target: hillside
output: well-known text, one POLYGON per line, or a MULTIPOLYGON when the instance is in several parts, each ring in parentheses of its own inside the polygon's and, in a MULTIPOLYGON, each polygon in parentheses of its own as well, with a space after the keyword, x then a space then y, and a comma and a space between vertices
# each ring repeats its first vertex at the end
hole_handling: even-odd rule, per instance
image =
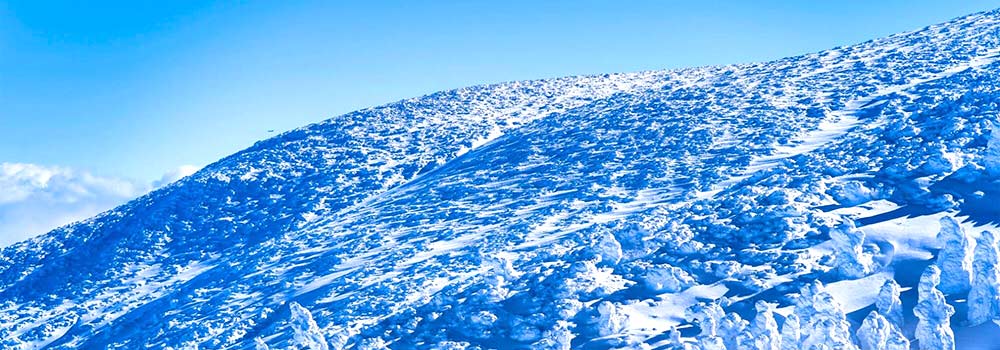
POLYGON ((13 349, 262 349, 496 348, 519 349, 693 348, 698 349, 870 349, 875 344, 945 349, 951 332, 958 349, 988 349, 1000 342, 1000 271, 996 266, 1000 184, 1000 9, 857 45, 764 63, 504 83, 442 92, 343 115, 260 142, 171 185, 94 218, 3 249, 0 257, 0 346, 13 349))

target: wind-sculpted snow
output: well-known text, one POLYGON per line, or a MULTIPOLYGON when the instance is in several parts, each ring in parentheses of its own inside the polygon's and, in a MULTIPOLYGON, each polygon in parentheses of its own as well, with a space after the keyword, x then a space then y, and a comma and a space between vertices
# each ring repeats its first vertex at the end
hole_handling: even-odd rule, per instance
POLYGON ((1000 217, 1000 178, 996 174, 1000 101, 1000 12, 993 11, 858 45, 766 63, 504 83, 443 92, 344 115, 280 135, 220 161, 183 180, 95 218, 4 249, 0 261, 0 340, 3 348, 354 349, 595 349, 618 348, 711 349, 860 349, 946 346, 975 348, 977 334, 996 331, 996 250, 985 246, 1000 217), (926 270, 945 275, 920 277, 926 270))

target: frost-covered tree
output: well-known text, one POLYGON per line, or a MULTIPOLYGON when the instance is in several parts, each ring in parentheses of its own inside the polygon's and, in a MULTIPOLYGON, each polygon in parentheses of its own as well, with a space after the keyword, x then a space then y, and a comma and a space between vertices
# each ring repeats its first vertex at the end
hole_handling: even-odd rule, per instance
POLYGON ((845 334, 840 324, 837 320, 827 318, 817 319, 811 326, 811 328, 801 341, 800 349, 831 349, 840 350, 857 349, 850 340, 850 334, 845 334))
POLYGON ((783 350, 799 350, 800 337, 801 337, 799 317, 794 312, 786 316, 784 322, 781 327, 781 335, 782 339, 781 348, 783 350))
POLYGON ((717 336, 711 337, 699 337, 696 345, 698 350, 728 350, 722 338, 717 336))
POLYGON ((856 229, 852 223, 845 223, 835 227, 830 230, 830 235, 834 248, 834 260, 838 270, 843 277, 850 278, 858 278, 863 277, 871 272, 873 264, 872 257, 863 251, 863 246, 865 239, 865 234, 860 230, 856 229))
POLYGON ((856 349, 850 339, 850 325, 847 321, 845 316, 838 303, 834 300, 830 294, 824 292, 820 294, 814 299, 816 304, 817 314, 813 315, 811 323, 805 332, 808 336, 803 343, 804 348, 811 348, 813 345, 822 344, 829 346, 833 349, 856 349))
POLYGON ((375 337, 371 338, 366 338, 359 342, 356 348, 359 350, 389 350, 388 344, 380 337, 375 337))
POLYGON ((257 338, 254 338, 254 350, 270 350, 269 346, 259 337, 255 337, 257 338))
POLYGON ((571 340, 575 337, 570 328, 572 324, 566 321, 558 321, 554 328, 545 332, 540 340, 531 345, 531 350, 567 350, 571 349, 571 340))
POLYGON ((687 288, 695 284, 694 278, 688 273, 682 269, 666 264, 658 264, 649 267, 642 278, 644 285, 652 291, 659 293, 675 293, 687 288))
POLYGON ((863 321, 857 332, 858 344, 861 350, 909 350, 909 342, 897 326, 893 325, 884 317, 876 311, 872 311, 863 321))
POLYGON ((968 320, 971 325, 977 325, 1000 318, 1000 271, 998 271, 998 243, 997 238, 992 231, 983 231, 977 239, 974 251, 973 266, 973 275, 971 288, 968 298, 968 320))
POLYGON ((715 338, 719 342, 713 343, 708 343, 700 341, 693 343, 686 342, 682 339, 680 331, 673 325, 668 333, 669 341, 668 350, 725 350, 721 342, 721 339, 715 338))
POLYGON ((922 274, 918 287, 918 303, 913 311, 918 320, 915 336, 920 350, 947 350, 954 349, 954 336, 950 326, 950 318, 955 312, 954 308, 948 304, 943 294, 938 288, 942 275, 941 270, 935 265, 931 265, 922 274))
POLYGON ((842 205, 847 206, 855 206, 879 198, 885 198, 886 195, 884 190, 880 188, 870 188, 865 182, 859 181, 847 181, 843 182, 838 182, 831 185, 828 191, 829 194, 842 205))
POLYGON ((725 311, 715 302, 701 303, 693 305, 686 310, 686 317, 688 321, 697 323, 700 329, 699 337, 714 336, 718 336, 718 329, 720 321, 725 315, 725 311))
POLYGON ((881 288, 875 301, 876 307, 879 313, 889 321, 894 326, 901 329, 903 325, 903 314, 902 303, 900 299, 900 286, 894 279, 888 279, 881 288))
POLYGON ((604 232, 596 241, 593 246, 593 249, 596 254, 601 257, 600 262, 604 265, 614 265, 619 263, 623 256, 622 246, 615 236, 610 232, 604 232))
POLYGON ((815 281, 801 286, 799 294, 795 299, 795 305, 794 312, 798 317, 800 328, 809 324, 813 315, 816 314, 816 310, 813 304, 813 300, 821 293, 823 293, 824 286, 820 281, 815 281))
POLYGON ((924 174, 935 174, 950 173, 961 167, 962 164, 961 159, 948 152, 947 146, 939 145, 936 147, 932 147, 924 157, 925 161, 919 170, 924 174))
POLYGON ((293 330, 293 336, 292 343, 297 349, 308 350, 329 350, 329 346, 321 330, 315 321, 310 311, 296 302, 292 302, 289 304, 291 316, 291 326, 293 330))
POLYGON ((622 333, 626 327, 628 320, 628 315, 620 310, 620 308, 615 304, 608 301, 604 301, 598 304, 598 314, 597 327, 598 333, 602 336, 607 336, 622 333))
POLYGON ((941 276, 940 291, 947 294, 957 294, 964 293, 969 291, 971 278, 970 274, 971 268, 971 242, 964 230, 956 220, 951 217, 945 216, 940 219, 941 229, 936 237, 942 248, 939 252, 935 264, 940 268, 941 276))
POLYGON ((678 330, 676 326, 672 326, 670 332, 669 330, 669 335, 670 343, 675 345, 679 345, 683 343, 683 340, 682 340, 680 331, 678 330))
POLYGON ((744 331, 748 325, 748 322, 743 319, 738 313, 729 313, 719 321, 719 325, 718 334, 722 339, 726 349, 738 349, 738 336, 744 331))
POLYGON ((985 155, 984 165, 988 174, 992 177, 1000 177, 1000 120, 994 120, 991 124, 991 131, 985 155))
POLYGON ((465 350, 470 348, 470 343, 462 341, 441 341, 432 345, 429 349, 436 350, 465 350))
POLYGON ((711 302, 709 303, 700 303, 692 306, 686 310, 686 317, 688 321, 697 323, 700 329, 697 339, 698 347, 703 350, 726 350, 722 337, 719 336, 719 330, 720 324, 725 316, 725 312, 718 303, 711 302))
POLYGON ((838 302, 828 293, 824 289, 821 283, 815 282, 802 287, 794 311, 800 322, 800 335, 798 345, 798 349, 817 349, 824 348, 846 350, 857 349, 851 341, 850 325, 846 319, 846 316, 838 302))
POLYGON ((352 335, 350 331, 342 328, 337 328, 327 339, 327 343, 330 349, 334 350, 338 350, 345 349, 352 335))
POLYGON ((756 315, 750 324, 739 337, 739 345, 740 349, 764 350, 780 350, 782 342, 781 336, 773 312, 775 305, 762 301, 758 301, 755 305, 756 311, 756 315))

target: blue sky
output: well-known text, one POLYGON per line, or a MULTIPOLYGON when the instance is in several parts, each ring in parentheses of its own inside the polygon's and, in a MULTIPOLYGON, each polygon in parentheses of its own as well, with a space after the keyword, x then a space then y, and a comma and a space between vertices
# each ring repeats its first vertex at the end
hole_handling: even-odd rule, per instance
POLYGON ((204 165, 271 135, 266 130, 286 130, 357 109, 440 90, 474 84, 579 74, 644 70, 766 60, 844 45, 944 21, 960 15, 1000 6, 994 1, 565 1, 508 1, 496 2, 444 1, 273 1, 263 2, 155 1, 26 1, 0 2, 0 161, 63 166, 148 182, 183 164, 204 165))

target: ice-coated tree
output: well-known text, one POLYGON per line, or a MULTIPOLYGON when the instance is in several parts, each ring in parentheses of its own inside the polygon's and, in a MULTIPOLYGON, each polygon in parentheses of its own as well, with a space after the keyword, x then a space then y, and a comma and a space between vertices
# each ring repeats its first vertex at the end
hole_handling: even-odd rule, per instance
POLYGON ((728 349, 721 337, 715 336, 710 337, 699 337, 696 345, 698 350, 728 350, 728 349))
POLYGON ((938 289, 945 294, 961 294, 969 291, 971 279, 971 242, 965 231, 957 221, 951 217, 945 216, 940 219, 941 229, 936 238, 943 248, 939 251, 935 264, 940 268, 941 276, 941 281, 938 289))
POLYGON ((912 311, 919 320, 915 332, 918 347, 922 350, 951 350, 955 349, 954 336, 950 324, 950 318, 955 312, 954 308, 948 304, 942 292, 938 289, 942 276, 941 270, 935 265, 930 265, 921 276, 918 288, 918 303, 912 311))
POLYGON ((863 321, 857 332, 858 344, 861 350, 909 350, 909 342, 901 332, 899 328, 891 323, 877 311, 872 311, 863 321))
POLYGON ((596 254, 601 257, 600 261, 602 265, 614 265, 619 263, 623 256, 622 246, 615 236, 610 232, 604 232, 597 240, 594 244, 593 248, 596 254))
POLYGON ((269 346, 265 343, 263 339, 259 337, 255 337, 257 338, 254 338, 254 350, 270 350, 269 346))
POLYGON ((780 350, 782 342, 781 335, 779 331, 777 323, 774 317, 774 310, 775 304, 769 303, 762 301, 758 301, 755 305, 756 315, 750 324, 740 336, 739 343, 740 349, 765 350, 780 350))
POLYGON ((851 350, 856 349, 855 345, 850 341, 850 333, 846 334, 839 321, 827 318, 821 318, 812 323, 810 329, 801 342, 800 349, 820 349, 851 350))
POLYGON ((291 323, 293 334, 292 344, 296 349, 307 350, 329 350, 329 346, 324 336, 322 331, 318 326, 309 310, 294 301, 289 303, 291 323))
POLYGON ((725 312, 717 303, 713 302, 703 303, 694 304, 686 310, 686 317, 688 321, 697 323, 700 329, 699 336, 717 336, 720 321, 725 316, 725 312))
POLYGON ((803 327, 809 324, 813 315, 816 314, 816 310, 813 304, 813 300, 821 293, 823 293, 824 285, 819 281, 814 281, 804 285, 800 289, 799 295, 795 299, 795 313, 798 317, 800 327, 803 327))
POLYGON ((695 343, 686 342, 682 339, 680 331, 674 326, 672 326, 668 334, 669 338, 669 345, 666 349, 673 350, 701 350, 705 349, 718 350, 725 350, 721 342, 721 339, 716 338, 714 339, 719 340, 715 343, 708 343, 700 341, 695 343))
POLYGON ((553 328, 545 332, 540 340, 532 344, 531 349, 534 350, 567 350, 571 349, 571 342, 574 337, 573 333, 570 329, 572 324, 566 321, 559 320, 553 328))
POLYGON ((1000 120, 993 120, 991 123, 991 130, 985 155, 984 165, 988 174, 992 177, 1000 177, 1000 120))
POLYGON ((659 265, 650 266, 642 279, 645 286, 652 291, 659 293, 673 293, 678 292, 693 285, 695 282, 692 276, 682 269, 665 264, 657 264, 659 265))
POLYGON ((696 322, 699 326, 700 332, 697 338, 697 344, 700 349, 705 350, 725 350, 726 348, 721 337, 718 335, 720 323, 725 316, 725 312, 718 303, 712 302, 695 304, 686 310, 686 317, 689 322, 696 322))
POLYGON ((333 331, 331 335, 326 338, 329 349, 336 350, 345 349, 351 337, 351 332, 343 328, 339 328, 333 331))
POLYGON ((900 286, 894 279, 887 279, 880 289, 879 293, 875 301, 876 307, 879 313, 887 319, 894 326, 901 329, 903 325, 903 314, 902 303, 900 299, 900 286))
POLYGON ((873 263, 871 255, 863 252, 863 246, 865 239, 865 235, 863 231, 856 229, 852 223, 848 222, 837 226, 830 230, 830 235, 834 248, 834 260, 838 270, 843 277, 850 278, 858 278, 863 277, 871 272, 873 263))
POLYGON ((358 343, 356 349, 359 350, 389 350, 388 344, 380 337, 373 337, 364 339, 358 343))
POLYGON ((680 331, 678 330, 676 326, 672 326, 670 332, 669 331, 669 336, 671 344, 679 345, 683 343, 683 340, 682 340, 680 331))
POLYGON ((809 335, 804 344, 806 349, 810 344, 825 344, 834 349, 846 350, 856 348, 851 341, 850 325, 838 302, 837 303, 829 293, 823 292, 814 297, 814 306, 817 313, 811 317, 811 322, 806 331, 809 335))
POLYGON ((784 322, 781 327, 781 335, 782 339, 781 348, 783 350, 799 350, 799 344, 801 335, 799 318, 794 312, 785 317, 784 322))
POLYGON ((608 301, 604 301, 598 304, 598 314, 597 327, 598 333, 602 336, 607 336, 621 333, 627 326, 629 316, 621 310, 621 308, 617 305, 608 301))
POLYGON ((736 313, 729 313, 719 321, 719 325, 718 334, 722 339, 726 349, 738 349, 738 337, 746 328, 749 323, 736 313))
POLYGON ((909 340, 904 336, 901 333, 899 337, 890 337, 887 341, 884 348, 879 348, 885 350, 911 350, 911 344, 909 340))
POLYGON ((851 340, 850 325, 840 305, 824 288, 818 281, 803 287, 796 301, 795 311, 800 321, 800 340, 798 344, 800 349, 825 348, 843 350, 857 349, 851 340))
POLYGON ((976 241, 976 245, 974 249, 972 286, 968 298, 968 320, 971 325, 977 325, 1000 318, 1000 272, 997 268, 999 251, 997 238, 993 232, 988 230, 982 232, 976 241))

